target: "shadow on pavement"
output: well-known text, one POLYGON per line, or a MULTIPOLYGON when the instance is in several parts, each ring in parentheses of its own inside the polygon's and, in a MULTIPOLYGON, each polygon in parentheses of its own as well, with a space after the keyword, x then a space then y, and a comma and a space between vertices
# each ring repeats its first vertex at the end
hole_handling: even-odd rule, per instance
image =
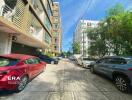
POLYGON ((1 90, 0 91, 0 96, 6 96, 7 95, 8 96, 13 94, 13 91, 1 90))
MULTIPOLYGON (((62 86, 63 91, 72 92, 73 92, 78 95, 81 95, 78 97, 82 98, 80 100, 83 98, 83 100, 89 100, 89 98, 89 97, 91 98, 90 100, 97 100, 98 96, 103 98, 101 99, 98 100, 105 100, 109 99, 110 100, 131 100, 132 96, 132 94, 127 94, 123 93, 118 90, 117 90, 112 81, 103 75, 95 74, 91 74, 88 69, 86 69, 78 67, 74 61, 69 61, 67 62, 66 62, 64 66, 65 66, 64 69, 58 71, 56 74, 58 78, 58 79, 62 79, 59 81, 61 82, 57 84, 58 86, 63 84, 63 88, 62 86), (103 97, 105 97, 108 99, 104 99, 103 97), (85 96, 87 97, 82 97, 85 96)), ((79 100, 78 98, 77 100, 79 100)))

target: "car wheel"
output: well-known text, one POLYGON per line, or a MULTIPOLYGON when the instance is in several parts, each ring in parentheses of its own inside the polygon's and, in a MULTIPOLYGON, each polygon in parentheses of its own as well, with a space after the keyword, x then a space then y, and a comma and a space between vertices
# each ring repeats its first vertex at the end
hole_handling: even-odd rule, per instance
POLYGON ((122 76, 118 76, 116 77, 115 78, 115 84, 117 88, 118 89, 122 92, 129 92, 130 87, 130 83, 126 77, 122 76))
POLYGON ((27 76, 23 76, 20 81, 16 89, 16 92, 19 92, 23 90, 26 86, 28 82, 29 81, 27 76))
POLYGON ((95 67, 90 67, 90 71, 91 73, 95 73, 94 68, 95 67))

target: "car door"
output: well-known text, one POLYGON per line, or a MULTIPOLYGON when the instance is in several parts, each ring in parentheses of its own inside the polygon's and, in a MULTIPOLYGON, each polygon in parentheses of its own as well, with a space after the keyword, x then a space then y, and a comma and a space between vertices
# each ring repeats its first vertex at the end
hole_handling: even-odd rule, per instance
POLYGON ((34 76, 38 75, 40 72, 40 63, 37 58, 32 58, 33 62, 34 70, 34 76))
POLYGON ((104 69, 102 69, 106 66, 105 63, 107 59, 104 58, 99 60, 95 63, 94 67, 95 71, 99 72, 100 73, 104 73, 104 69))
POLYGON ((36 75, 40 73, 42 71, 43 65, 40 60, 39 58, 35 58, 33 59, 34 61, 35 70, 36 72, 35 73, 36 75))
POLYGON ((103 65, 101 67, 102 73, 108 76, 111 76, 114 66, 115 68, 115 63, 112 63, 116 61, 115 60, 114 58, 107 58, 103 63, 103 65))
POLYGON ((32 58, 25 60, 25 63, 28 67, 28 72, 31 78, 33 78, 35 75, 35 71, 36 73, 34 62, 33 58, 32 58))

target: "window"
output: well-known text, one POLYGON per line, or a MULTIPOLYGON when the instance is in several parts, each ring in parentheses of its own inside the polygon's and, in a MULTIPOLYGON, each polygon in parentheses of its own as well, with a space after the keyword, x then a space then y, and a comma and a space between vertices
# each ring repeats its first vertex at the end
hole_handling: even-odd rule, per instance
POLYGON ((50 30, 51 28, 51 24, 48 18, 46 17, 45 23, 46 27, 50 30))
POLYGON ((35 58, 33 59, 35 64, 37 64, 41 62, 39 58, 35 58))
POLYGON ((54 50, 57 50, 57 46, 53 47, 56 49, 54 50))
POLYGON ((132 64, 132 59, 127 59, 128 64, 132 64))
POLYGON ((11 66, 13 66, 17 64, 19 60, 17 59, 13 59, 1 57, 0 60, 0 67, 11 66))
POLYGON ((127 63, 125 59, 121 58, 115 58, 115 64, 126 64, 127 63))
POLYGON ((58 17, 55 17, 55 22, 58 22, 58 17))
POLYGON ((48 5, 47 3, 47 12, 49 16, 49 18, 52 14, 50 7, 49 3, 48 5))
POLYGON ((49 44, 51 43, 51 37, 50 36, 46 31, 45 36, 45 42, 49 44))
POLYGON ((105 61, 105 63, 110 64, 126 64, 126 63, 125 59, 119 58, 107 58, 105 61))
POLYGON ((104 58, 99 60, 98 59, 97 63, 102 63, 106 62, 106 59, 104 58))
POLYGON ((56 32, 54 32, 54 36, 57 36, 59 34, 56 32))
POLYGON ((32 58, 27 60, 26 59, 25 64, 34 64, 34 60, 32 58))
POLYGON ((89 22, 90 23, 87 23, 88 28, 89 27, 93 24, 89 22))
POLYGON ((56 29, 58 29, 58 24, 53 24, 53 28, 56 29))
POLYGON ((38 58, 33 58, 26 60, 25 63, 28 64, 36 64, 40 63, 40 59, 38 58))
POLYGON ((58 27, 58 25, 56 23, 55 26, 56 30, 58 27))
POLYGON ((53 16, 59 16, 59 14, 57 10, 54 10, 53 12, 53 16))

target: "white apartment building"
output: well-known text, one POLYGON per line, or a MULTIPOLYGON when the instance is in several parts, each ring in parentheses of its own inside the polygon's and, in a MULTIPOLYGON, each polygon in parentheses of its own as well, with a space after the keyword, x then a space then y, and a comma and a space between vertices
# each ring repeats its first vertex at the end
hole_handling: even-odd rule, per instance
POLYGON ((90 45, 90 41, 87 35, 87 32, 85 32, 89 29, 95 28, 99 26, 98 25, 99 21, 91 20, 80 20, 76 28, 74 35, 74 42, 78 42, 80 45, 80 53, 85 56, 89 56, 88 53, 88 49, 90 45))

